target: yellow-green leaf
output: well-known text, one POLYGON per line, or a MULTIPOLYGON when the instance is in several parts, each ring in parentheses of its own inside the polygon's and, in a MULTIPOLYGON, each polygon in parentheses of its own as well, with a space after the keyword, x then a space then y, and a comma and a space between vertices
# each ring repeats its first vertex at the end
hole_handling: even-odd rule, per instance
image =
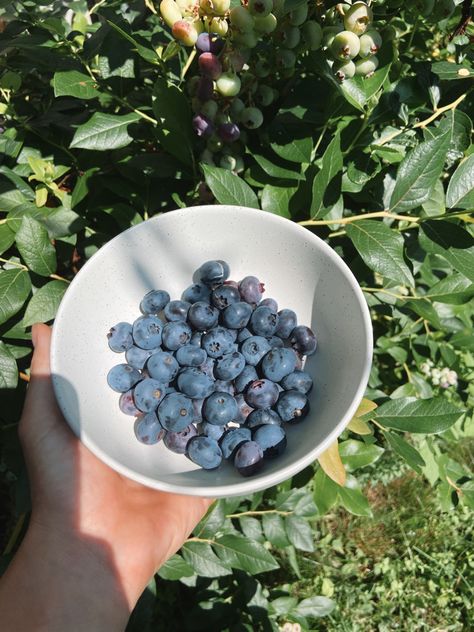
POLYGON ((326 451, 321 454, 318 460, 323 471, 335 482, 341 486, 345 485, 346 476, 346 472, 339 454, 338 442, 336 440, 326 451))

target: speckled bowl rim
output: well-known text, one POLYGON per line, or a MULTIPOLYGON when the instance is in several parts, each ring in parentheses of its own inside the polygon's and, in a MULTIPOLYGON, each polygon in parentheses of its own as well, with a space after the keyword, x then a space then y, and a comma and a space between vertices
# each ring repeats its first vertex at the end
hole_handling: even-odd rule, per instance
MULTIPOLYGON (((167 482, 140 474, 111 457, 86 434, 81 434, 80 440, 92 453, 114 470, 128 478, 144 485, 164 492, 211 498, 246 495, 268 488, 290 478, 314 462, 339 437, 354 415, 363 397, 368 381, 372 364, 373 346, 373 333, 369 309, 361 289, 355 277, 343 259, 326 243, 310 231, 290 220, 261 210, 241 206, 227 205, 204 205, 179 209, 150 218, 147 222, 159 223, 164 216, 169 222, 170 216, 181 217, 191 212, 194 216, 199 212, 222 211, 242 214, 244 220, 246 214, 262 214, 262 220, 282 225, 286 230, 296 232, 300 238, 304 231, 306 239, 313 242, 347 279, 354 293, 360 308, 367 341, 364 365, 354 397, 345 414, 323 441, 301 458, 275 472, 255 478, 242 479, 242 482, 221 486, 206 485, 188 487, 167 482)), ((85 263, 69 286, 59 307, 53 327, 50 360, 53 386, 58 403, 67 421, 67 413, 61 403, 61 380, 56 378, 60 364, 57 332, 62 325, 63 316, 78 279, 86 274, 92 262, 97 265, 97 260, 107 256, 108 250, 115 241, 122 239, 124 234, 134 230, 144 223, 140 223, 125 230, 105 244, 85 263)))

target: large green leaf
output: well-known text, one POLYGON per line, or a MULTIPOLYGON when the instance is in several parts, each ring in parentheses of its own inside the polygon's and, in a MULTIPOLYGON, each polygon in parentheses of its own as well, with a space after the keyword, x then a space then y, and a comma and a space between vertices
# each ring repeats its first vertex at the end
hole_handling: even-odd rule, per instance
POLYGON ((341 187, 343 160, 341 151, 340 136, 339 131, 331 141, 323 155, 321 168, 314 178, 312 188, 312 200, 310 214, 312 219, 323 217, 331 210, 339 198, 341 191, 341 187))
POLYGON ((91 77, 75 70, 59 71, 54 74, 53 79, 53 87, 55 97, 70 96, 85 100, 96 98, 99 94, 97 82, 91 77))
POLYGON ((436 138, 421 143, 411 151, 401 163, 398 169, 396 181, 389 205, 391 211, 404 212, 422 205, 429 197, 431 192, 442 172, 451 136, 448 132, 436 138))
POLYGON ((309 552, 314 552, 314 534, 307 520, 293 515, 285 517, 285 523, 286 531, 289 540, 297 549, 309 552))
POLYGON ((375 419, 381 424, 386 427, 413 433, 434 434, 442 432, 451 427, 464 412, 442 397, 430 399, 400 398, 387 401, 372 412, 371 417, 375 419))
POLYGON ((455 223, 442 220, 428 220, 421 225, 419 240, 422 248, 429 253, 440 255, 446 259, 453 267, 457 271, 461 273, 474 283, 474 239, 471 234, 455 223))
POLYGON ((404 241, 400 234, 383 223, 375 220, 361 220, 347 226, 347 233, 364 261, 370 268, 387 278, 395 280, 405 285, 414 286, 413 275, 404 260, 403 253, 404 241))
POLYGON ((53 280, 42 287, 35 292, 27 306, 23 319, 23 325, 28 326, 38 322, 47 322, 54 319, 62 298, 67 288, 67 284, 62 281, 53 280))
POLYGON ((320 596, 315 596, 303 600, 290 612, 306 618, 319 618, 327 616, 333 611, 336 606, 336 603, 328 597, 320 596))
POLYGON ((70 146, 72 148, 79 148, 100 151, 104 151, 121 148, 131 143, 133 139, 128 132, 129 125, 140 120, 140 115, 133 113, 123 115, 107 114, 96 111, 88 121, 77 128, 70 146))
POLYGON ((474 154, 471 154, 458 166, 449 183, 446 196, 446 204, 448 208, 474 209, 474 154))
POLYGON ((166 580, 178 580, 184 577, 191 577, 194 573, 193 569, 179 554, 175 554, 161 566, 158 572, 159 576, 166 580))
POLYGON ((261 204, 263 210, 289 219, 291 218, 291 214, 289 210, 289 206, 290 200, 297 190, 295 187, 280 187, 268 184, 264 186, 262 191, 261 204))
POLYGON ((272 162, 265 157, 260 155, 253 155, 254 158, 263 171, 268 175, 274 178, 281 180, 300 180, 304 179, 304 175, 298 171, 294 171, 290 169, 280 166, 272 162))
POLYGON ((186 541, 181 550, 183 556, 185 560, 197 574, 206 577, 218 577, 228 575, 232 573, 230 564, 225 563, 217 557, 210 545, 206 542, 192 541, 186 541))
POLYGON ((323 515, 336 503, 338 496, 338 491, 339 487, 336 483, 332 481, 330 477, 326 475, 322 468, 319 468, 314 477, 314 486, 313 499, 319 514, 323 515))
POLYGON ((431 67, 432 71, 436 74, 443 80, 456 80, 474 78, 474 71, 466 61, 464 64, 457 64, 453 62, 443 61, 433 63, 431 67))
POLYGON ((0 324, 4 323, 21 309, 31 289, 31 281, 28 272, 22 269, 0 270, 0 324))
POLYGON ((16 234, 16 244, 21 255, 27 266, 34 272, 43 276, 48 276, 56 270, 56 252, 54 246, 51 244, 47 230, 41 223, 29 216, 25 216, 22 220, 20 227, 16 234))
POLYGON ((218 201, 222 204, 228 204, 255 208, 259 208, 257 197, 251 188, 245 181, 229 171, 225 169, 210 166, 205 164, 201 164, 207 184, 218 201))
POLYGON ((18 370, 16 360, 4 343, 0 341, 0 389, 8 388, 12 389, 16 388, 18 380, 18 370))
POLYGON ((310 137, 307 138, 293 139, 283 144, 275 143, 271 143, 271 147, 276 154, 282 158, 289 161, 302 164, 309 163, 311 159, 312 145, 312 141, 310 137))
POLYGON ((351 513, 355 515, 370 517, 373 515, 367 499, 362 492, 362 491, 356 488, 344 487, 338 487, 338 493, 341 504, 351 513))
POLYGON ((474 283, 465 276, 461 274, 455 274, 448 276, 431 286, 425 296, 431 300, 443 303, 459 305, 469 301, 474 295, 474 283))
POLYGON ((420 474, 422 473, 421 468, 425 466, 425 461, 417 450, 400 436, 387 430, 384 435, 393 451, 404 459, 414 470, 420 474))
POLYGON ((0 255, 4 253, 14 243, 15 239, 15 233, 9 228, 8 224, 0 224, 0 255))
POLYGON ((268 541, 278 548, 283 548, 289 544, 288 538, 285 529, 285 524, 281 515, 273 513, 264 513, 262 519, 262 523, 264 534, 268 541))
POLYGON ((279 565, 267 549, 261 543, 253 541, 239 535, 228 534, 217 539, 215 545, 215 550, 221 560, 225 564, 245 571, 252 574, 278 569, 279 565))
POLYGON ((180 88, 161 77, 156 80, 153 88, 152 107, 155 116, 160 123, 160 127, 155 130, 163 147, 174 156, 186 164, 191 164, 193 133, 191 125, 192 115, 188 99, 180 88))
POLYGON ((339 443, 339 452, 342 461, 346 467, 346 470, 350 472, 356 469, 370 465, 378 460, 384 451, 381 447, 374 444, 365 443, 361 441, 351 439, 339 443))

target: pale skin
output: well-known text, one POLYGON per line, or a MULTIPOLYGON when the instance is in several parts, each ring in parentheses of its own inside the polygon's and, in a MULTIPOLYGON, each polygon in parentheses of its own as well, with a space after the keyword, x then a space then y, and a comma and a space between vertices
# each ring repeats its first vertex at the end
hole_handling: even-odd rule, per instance
POLYGON ((124 629, 130 613, 142 592, 158 568, 179 549, 211 504, 212 500, 158 492, 138 484, 122 476, 104 464, 79 442, 70 430, 57 406, 51 384, 49 358, 51 331, 46 325, 34 325, 33 330, 34 353, 31 366, 31 379, 19 428, 20 437, 26 460, 32 492, 32 515, 27 533, 16 555, 0 582, 0 615, 3 632, 62 632, 67 629, 76 632, 111 632, 124 629))

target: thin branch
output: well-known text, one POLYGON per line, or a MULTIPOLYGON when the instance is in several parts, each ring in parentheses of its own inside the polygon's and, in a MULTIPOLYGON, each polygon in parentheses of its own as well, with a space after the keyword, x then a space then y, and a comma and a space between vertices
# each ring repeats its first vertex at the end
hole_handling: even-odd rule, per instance
POLYGON ((226 515, 226 518, 237 518, 245 516, 258 516, 268 514, 275 514, 285 516, 291 515, 294 512, 290 511, 285 511, 279 510, 273 509, 275 510, 263 510, 247 511, 239 513, 226 515))

